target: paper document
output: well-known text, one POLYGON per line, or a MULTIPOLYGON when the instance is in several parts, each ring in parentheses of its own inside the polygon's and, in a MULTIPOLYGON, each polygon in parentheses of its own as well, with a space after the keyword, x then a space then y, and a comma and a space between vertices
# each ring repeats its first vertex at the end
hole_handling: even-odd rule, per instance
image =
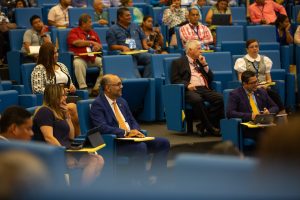
POLYGON ((120 54, 125 55, 130 55, 134 54, 145 53, 149 51, 147 50, 131 50, 133 51, 121 52, 120 53, 120 54))
POLYGON ((39 54, 39 52, 40 46, 29 46, 30 54, 39 54))
POLYGON ((143 138, 115 138, 118 140, 125 140, 129 141, 140 142, 153 140, 156 138, 154 137, 145 137, 143 138))
POLYGON ((96 55, 97 54, 102 54, 102 52, 90 52, 86 53, 83 53, 77 54, 81 56, 92 54, 96 55))
POLYGON ((249 128, 255 128, 270 127, 275 126, 277 125, 273 123, 269 124, 255 124, 252 122, 243 122, 245 123, 240 123, 243 125, 248 127, 249 128))
POLYGON ((100 145, 94 148, 90 147, 92 148, 87 148, 85 147, 81 149, 76 150, 70 149, 68 149, 65 151, 70 152, 84 152, 93 153, 105 147, 106 145, 107 144, 104 144, 100 145))

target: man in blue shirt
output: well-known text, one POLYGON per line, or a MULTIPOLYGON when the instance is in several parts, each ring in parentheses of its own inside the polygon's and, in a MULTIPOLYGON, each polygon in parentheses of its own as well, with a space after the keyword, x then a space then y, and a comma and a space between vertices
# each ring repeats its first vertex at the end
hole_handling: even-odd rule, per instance
MULTIPOLYGON (((151 48, 147 44, 146 37, 141 29, 138 25, 131 23, 131 16, 130 12, 128 8, 123 7, 117 10, 117 24, 113 25, 107 32, 106 37, 107 43, 111 51, 112 50, 118 50, 123 52, 127 52, 131 50, 140 50, 144 49, 148 50, 151 48)), ((133 58, 136 65, 144 65, 144 70, 143 77, 147 78, 152 76, 151 75, 150 62, 151 58, 151 54, 147 53, 141 53, 137 54, 132 54, 133 58)), ((138 70, 136 67, 136 77, 141 77, 138 70)))

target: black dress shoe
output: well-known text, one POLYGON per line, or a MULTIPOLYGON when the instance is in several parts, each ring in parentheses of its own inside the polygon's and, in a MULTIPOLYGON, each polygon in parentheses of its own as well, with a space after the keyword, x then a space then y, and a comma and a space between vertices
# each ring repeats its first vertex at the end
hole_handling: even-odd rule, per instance
POLYGON ((220 131, 220 129, 213 127, 207 131, 209 132, 208 133, 213 136, 220 137, 221 136, 220 131))
POLYGON ((199 123, 196 125, 197 133, 200 137, 204 137, 206 134, 205 130, 205 126, 201 123, 199 123))

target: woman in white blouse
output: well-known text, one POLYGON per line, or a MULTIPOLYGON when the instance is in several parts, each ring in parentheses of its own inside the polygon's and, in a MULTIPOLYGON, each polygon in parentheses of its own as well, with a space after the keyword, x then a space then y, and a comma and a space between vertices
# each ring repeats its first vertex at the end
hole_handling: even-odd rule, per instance
POLYGON ((244 57, 240 58, 237 59, 235 63, 234 68, 237 72, 239 82, 240 80, 241 82, 241 75, 244 71, 249 70, 255 72, 257 75, 259 87, 263 87, 267 90, 268 94, 277 105, 278 106, 281 113, 285 113, 285 108, 282 102, 278 93, 270 88, 265 86, 264 83, 268 83, 272 82, 271 74, 270 74, 272 66, 273 63, 272 63, 271 59, 266 56, 260 55, 259 52, 259 42, 255 39, 251 39, 246 42, 246 49, 247 53, 244 57))
MULTIPOLYGON (((37 64, 33 70, 31 75, 32 93, 39 93, 43 94, 45 89, 46 85, 51 84, 59 84, 63 85, 67 93, 76 93, 76 88, 73 83, 70 75, 66 66, 62 63, 58 62, 58 52, 55 46, 51 43, 46 42, 40 47, 38 59, 37 64)), ((67 107, 70 113, 71 113, 73 125, 75 129, 75 133, 80 133, 79 123, 77 109, 76 104, 72 103, 68 103, 67 107)))

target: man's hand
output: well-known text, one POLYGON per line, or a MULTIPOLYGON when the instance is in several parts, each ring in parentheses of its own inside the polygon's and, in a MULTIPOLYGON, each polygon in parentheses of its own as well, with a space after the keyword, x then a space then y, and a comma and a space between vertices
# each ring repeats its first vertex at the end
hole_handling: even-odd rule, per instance
POLYGON ((263 114, 270 114, 269 110, 266 108, 265 107, 262 113, 263 114))
POLYGON ((75 93, 76 92, 76 88, 72 83, 69 88, 69 92, 71 93, 75 93))
POLYGON ((198 59, 200 63, 204 66, 208 64, 207 63, 206 60, 204 56, 200 55, 198 59))
POLYGON ((187 88, 189 89, 187 90, 193 91, 197 90, 196 89, 195 85, 190 83, 187 88))
POLYGON ((252 113, 252 115, 251 119, 254 120, 257 114, 252 113))
POLYGON ((144 138, 145 137, 144 134, 143 134, 139 131, 135 129, 131 130, 130 131, 125 137, 130 138, 136 137, 139 138, 144 138))
POLYGON ((122 52, 127 52, 131 50, 126 46, 122 46, 122 52))
POLYGON ((108 21, 104 19, 101 19, 97 22, 102 25, 107 25, 108 23, 108 21))

